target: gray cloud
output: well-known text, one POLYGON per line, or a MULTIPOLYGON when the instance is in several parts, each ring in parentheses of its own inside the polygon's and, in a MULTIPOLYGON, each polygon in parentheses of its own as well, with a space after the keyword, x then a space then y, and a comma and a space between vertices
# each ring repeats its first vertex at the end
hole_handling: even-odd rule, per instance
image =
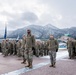
POLYGON ((8 25, 9 29, 13 29, 14 30, 18 28, 24 27, 25 25, 25 24, 22 19, 14 17, 13 18, 12 20, 9 20, 8 25))
MULTIPOLYGON (((75 0, 39 0, 39 3, 43 4, 48 7, 48 11, 46 11, 50 13, 48 17, 46 17, 47 20, 44 19, 42 19, 45 20, 45 22, 48 22, 49 21, 51 23, 52 22, 53 25, 56 25, 57 27, 59 27, 59 28, 66 28, 66 27, 76 27, 76 10, 75 10, 75 7, 76 7, 76 1, 75 0), (63 17, 60 20, 58 20, 59 18, 58 17, 59 17, 58 15, 61 15, 63 17), (52 15, 55 15, 52 17, 52 15), (50 19, 48 20, 48 18, 50 19), (49 17, 50 17, 50 18, 49 17), (57 18, 58 18, 58 19, 57 18), (50 21, 49 21, 50 20, 50 21)), ((48 13, 44 13, 48 15, 48 13)), ((43 15, 45 17, 45 15, 43 15)))
POLYGON ((0 20, 2 24, 0 24, 1 25, 0 29, 4 29, 5 20, 6 22, 7 20, 8 28, 11 29, 16 29, 22 27, 23 27, 30 24, 34 24, 39 25, 37 24, 44 25, 49 23, 59 28, 75 27, 76 27, 76 11, 75 9, 76 5, 76 1, 74 0, 32 0, 32 3, 31 0, 6 0, 8 1, 4 0, 5 1, 1 0, 0 3, 0 20))
MULTIPOLYGON (((31 12, 25 12, 23 13, 19 14, 21 15, 12 15, 12 19, 8 21, 9 30, 10 28, 14 28, 14 29, 26 26, 27 24, 36 23, 34 22, 38 21, 38 19, 37 15, 31 12)), ((10 14, 10 16, 11 16, 11 15, 10 14)))
POLYGON ((22 19, 30 22, 34 22, 38 21, 38 18, 36 14, 32 12, 26 12, 22 14, 22 19))

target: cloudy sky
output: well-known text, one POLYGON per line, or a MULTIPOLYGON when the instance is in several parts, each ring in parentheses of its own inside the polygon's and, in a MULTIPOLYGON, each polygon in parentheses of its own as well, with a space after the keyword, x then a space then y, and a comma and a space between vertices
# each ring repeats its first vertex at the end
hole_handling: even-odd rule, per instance
POLYGON ((75 27, 76 27, 76 0, 0 0, 0 30, 3 30, 6 23, 6 26, 7 24, 9 30, 12 30, 23 27, 27 25, 35 24, 38 25, 42 25, 51 24, 59 28, 75 27))

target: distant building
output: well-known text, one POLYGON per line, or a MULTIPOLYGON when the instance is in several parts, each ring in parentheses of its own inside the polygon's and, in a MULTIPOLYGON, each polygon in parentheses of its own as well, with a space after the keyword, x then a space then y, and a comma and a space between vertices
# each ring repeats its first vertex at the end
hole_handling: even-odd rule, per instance
POLYGON ((65 35, 61 37, 57 40, 59 40, 63 42, 67 42, 68 37, 69 38, 73 40, 73 38, 69 35, 71 34, 63 34, 65 35))

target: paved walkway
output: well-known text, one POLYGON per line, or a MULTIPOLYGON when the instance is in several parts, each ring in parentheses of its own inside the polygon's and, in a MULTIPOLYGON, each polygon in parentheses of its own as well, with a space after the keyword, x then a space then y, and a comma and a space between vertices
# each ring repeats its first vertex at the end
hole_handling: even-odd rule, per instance
POLYGON ((20 75, 76 75, 76 59, 72 60, 71 60, 67 58, 62 60, 57 61, 56 68, 50 68, 49 65, 44 66, 35 70, 30 71, 20 75))
POLYGON ((46 75, 71 75, 71 73, 74 71, 75 72, 72 74, 73 75, 76 75, 74 74, 76 72, 74 70, 73 69, 74 68, 75 70, 76 68, 75 62, 76 63, 75 59, 73 60, 69 60, 68 57, 68 52, 63 50, 64 51, 59 51, 57 54, 57 66, 54 70, 54 68, 50 68, 49 65, 50 61, 49 60, 49 56, 40 57, 38 58, 34 56, 33 69, 25 68, 25 66, 24 68, 25 64, 21 64, 22 58, 18 58, 17 56, 9 56, 4 58, 0 53, 0 60, 1 58, 0 63, 0 75, 43 75, 41 74, 46 75), (71 72, 67 71, 67 70, 71 69, 72 69, 72 70, 69 71, 71 72), (55 73, 54 71, 55 69, 55 73))

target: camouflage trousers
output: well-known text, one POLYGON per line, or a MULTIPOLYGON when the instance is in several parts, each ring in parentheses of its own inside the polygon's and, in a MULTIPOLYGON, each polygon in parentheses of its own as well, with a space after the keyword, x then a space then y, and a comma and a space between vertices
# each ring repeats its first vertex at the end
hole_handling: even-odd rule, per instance
POLYGON ((26 59, 24 56, 24 54, 25 48, 21 48, 21 51, 20 51, 22 58, 23 56, 23 61, 27 60, 26 59))
POLYGON ((33 60, 33 52, 32 48, 26 48, 24 52, 24 57, 28 62, 32 62, 33 60))
POLYGON ((56 50, 50 50, 49 53, 51 65, 54 65, 56 62, 56 50))
POLYGON ((2 54, 6 53, 5 52, 4 53, 5 49, 6 48, 2 48, 2 54))
POLYGON ((69 57, 72 58, 73 54, 73 48, 68 48, 69 57))
POLYGON ((13 54, 15 55, 17 52, 15 48, 13 48, 13 54))
POLYGON ((48 55, 47 54, 47 49, 45 47, 44 52, 44 56, 48 55))
POLYGON ((9 50, 10 49, 5 49, 4 51, 4 55, 7 56, 8 56, 9 50))
POLYGON ((11 47, 9 50, 10 55, 14 54, 13 53, 13 49, 11 47))
POLYGON ((39 57, 39 49, 36 49, 36 56, 39 57))
POLYGON ((42 49, 40 49, 40 55, 43 56, 44 54, 44 50, 42 49))
POLYGON ((20 49, 21 56, 25 56, 24 55, 25 48, 21 48, 21 51, 20 49))
POLYGON ((21 55, 21 48, 18 48, 17 51, 17 56, 20 57, 21 55))
POLYGON ((75 48, 75 54, 76 52, 76 46, 75 48))

